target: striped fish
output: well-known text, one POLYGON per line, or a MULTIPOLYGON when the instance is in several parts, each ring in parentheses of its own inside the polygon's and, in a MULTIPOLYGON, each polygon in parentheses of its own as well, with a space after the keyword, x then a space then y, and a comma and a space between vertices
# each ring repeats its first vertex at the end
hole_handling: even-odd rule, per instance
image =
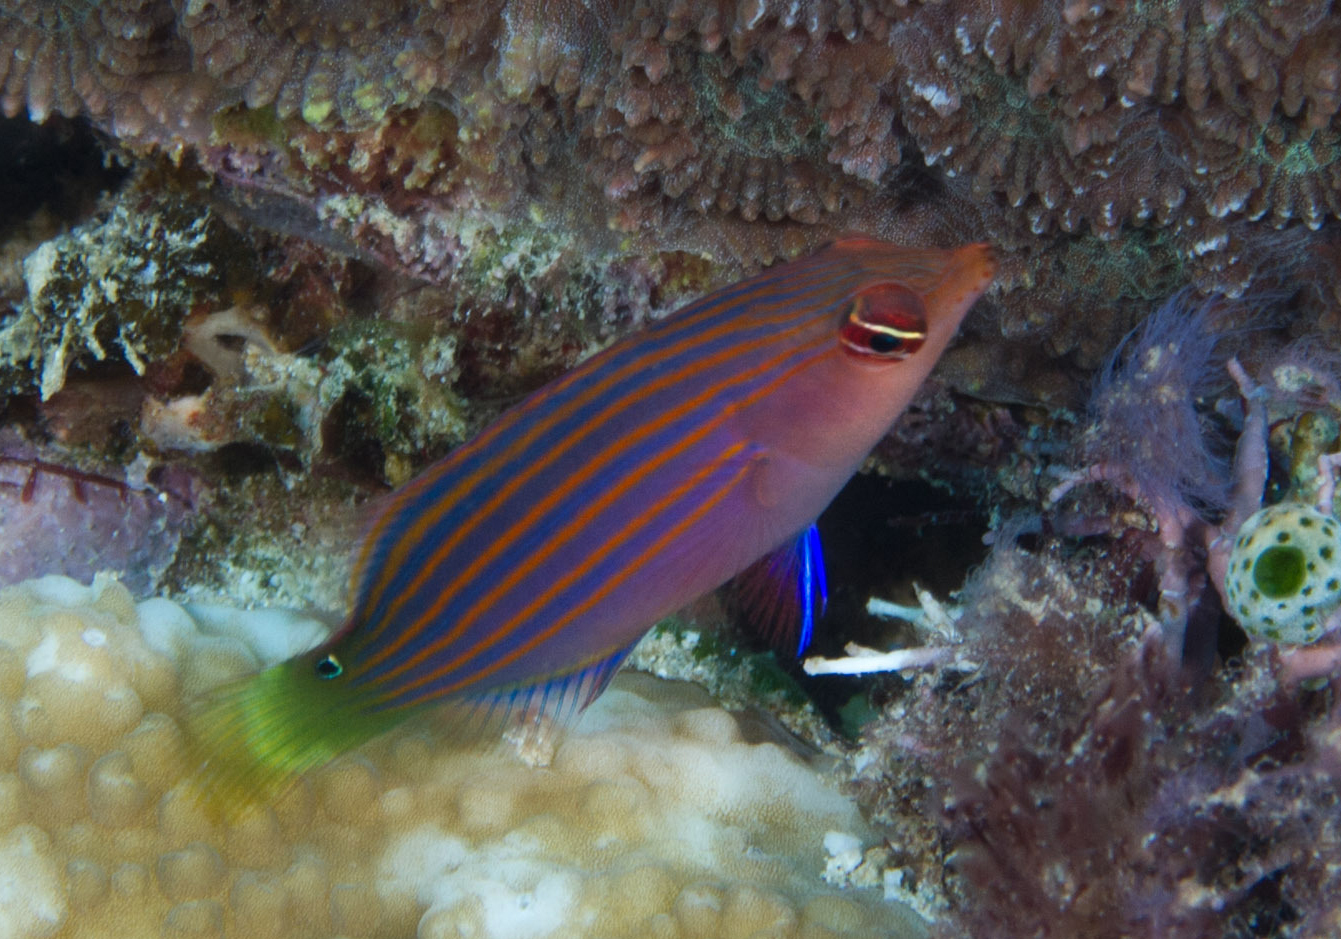
POLYGON ((747 601, 766 612, 785 637, 803 644, 824 592, 814 521, 904 409, 995 272, 993 253, 983 244, 949 250, 908 248, 854 237, 714 292, 607 349, 525 399, 481 433, 395 493, 372 523, 355 568, 352 611, 345 627, 321 647, 218 691, 191 720, 213 784, 231 792, 270 791, 433 704, 448 703, 477 718, 566 720, 595 698, 643 632, 664 616, 750 568, 747 601))

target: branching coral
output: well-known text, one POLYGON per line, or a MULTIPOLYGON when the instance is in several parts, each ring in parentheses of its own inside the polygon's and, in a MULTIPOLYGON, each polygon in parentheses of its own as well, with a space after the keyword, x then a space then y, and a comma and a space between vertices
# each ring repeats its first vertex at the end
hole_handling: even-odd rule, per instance
MULTIPOLYGON (((847 2, 596 3, 385 4, 372 11, 340 0, 169 5, 130 0, 38 7, 14 0, 0 8, 13 26, 27 69, 7 86, 11 110, 31 100, 34 117, 51 111, 33 74, 77 90, 62 108, 87 114, 133 149, 168 142, 174 154, 190 151, 260 220, 428 281, 451 282, 478 245, 527 225, 566 242, 564 265, 577 278, 623 251, 685 250, 728 266, 761 264, 846 230, 863 229, 908 241, 941 242, 973 232, 1008 249, 999 333, 1092 368, 1145 302, 1186 284, 1233 295, 1263 277, 1276 279, 1281 255, 1269 250, 1277 228, 1306 232, 1336 214, 1340 189, 1334 55, 1341 29, 1327 4, 1097 3, 984 4, 847 2), (98 38, 116 22, 133 47, 100 65, 79 49, 120 47, 98 38), (174 112, 158 114, 169 88, 174 112)), ((1000 394, 1078 403, 1055 369, 1031 368, 1023 379, 1002 375, 1000 394)), ((1319 285, 1329 282, 1321 267, 1298 273, 1319 285)))
POLYGON ((1036 230, 1055 224, 1069 231, 1085 221, 1112 238, 1123 223, 1188 223, 1242 213, 1256 219, 1271 213, 1279 224, 1298 217, 1315 226, 1339 207, 1332 160, 1315 158, 1335 148, 1338 72, 1324 63, 1341 38, 1328 3, 1232 5, 1176 0, 1156 4, 1066 3, 996 8, 957 6, 951 16, 919 18, 895 31, 895 45, 917 59, 903 100, 905 119, 928 155, 969 176, 982 192, 997 191, 1028 213, 1036 230), (939 52, 957 46, 958 56, 939 52))
POLYGON ((380 121, 394 111, 418 105, 442 77, 444 63, 459 63, 482 42, 487 45, 492 36, 479 28, 497 17, 498 9, 491 4, 473 5, 469 11, 441 1, 423 4, 401 0, 371 7, 356 0, 325 0, 312 6, 271 2, 262 5, 226 0, 188 5, 179 16, 178 29, 209 76, 240 98, 250 108, 273 106, 280 119, 296 114, 311 126, 359 129, 380 121))
POLYGON ((2 107, 10 117, 25 109, 37 120, 55 112, 71 116, 86 114, 107 122, 119 135, 160 141, 179 131, 195 137, 205 129, 200 122, 214 105, 207 83, 190 72, 190 50, 178 35, 173 6, 164 0, 120 0, 116 2, 86 2, 82 0, 17 0, 0 8, 0 62, 4 62, 2 107))
MULTIPOLYGON (((44 13, 26 3, 9 12, 28 69, 9 80, 7 108, 28 104, 39 118, 54 107, 103 117, 117 112, 115 90, 167 72, 212 83, 215 107, 238 103, 327 130, 360 130, 422 105, 435 90, 480 93, 458 70, 483 66, 497 41, 497 98, 561 108, 557 123, 538 110, 501 119, 530 130, 532 158, 541 158, 557 133, 595 142, 606 191, 619 198, 645 183, 699 208, 814 219, 879 182, 904 158, 897 128, 906 126, 924 153, 1030 212, 1035 224, 1073 229, 1085 221, 1110 234, 1123 222, 1242 213, 1317 221, 1336 210, 1332 120, 1341 102, 1333 54, 1341 37, 1325 3, 1228 6, 1185 0, 1150 5, 1051 3, 996 12, 967 4, 718 4, 698 11, 683 3, 592 6, 545 17, 524 1, 469 12, 446 5, 389 4, 372 11, 355 4, 202 4, 174 14, 164 3, 60 4, 44 13), (107 58, 118 74, 90 52, 111 29, 131 47, 107 58), (189 50, 201 71, 191 72, 182 57, 189 50)), ((479 132, 501 116, 476 112, 470 122, 479 132)))
MULTIPOLYGON (((1058 421, 1020 404, 1080 407, 1087 378, 1149 304, 1186 285, 1233 295, 1266 280, 1279 294, 1288 331, 1336 324, 1334 220, 1341 214, 1340 20, 1328 2, 914 2, 867 0, 570 3, 244 0, 0 0, 4 109, 84 115, 137 157, 158 146, 215 176, 210 198, 291 241, 259 240, 254 267, 278 286, 230 293, 216 277, 179 296, 143 332, 96 293, 23 308, 6 321, 7 387, 27 393, 58 388, 74 355, 157 363, 137 385, 140 444, 168 459, 258 453, 283 472, 233 478, 228 516, 267 515, 248 552, 200 536, 215 567, 193 579, 261 597, 311 597, 289 575, 316 512, 284 514, 320 486, 309 470, 396 481, 481 418, 634 323, 735 274, 853 228, 916 243, 990 237, 1005 254, 1002 290, 974 315, 937 391, 881 467, 911 475, 927 451, 1014 474, 1012 492, 1040 501, 1037 464, 1055 453, 1058 421), (303 302, 282 270, 303 251, 321 282, 303 302), (433 284, 404 305, 408 277, 433 284), (963 393, 1010 404, 964 406, 963 393)), ((1317 786, 1335 728, 1300 734, 1308 696, 1270 686, 1275 666, 1261 650, 1240 676, 1215 675, 1209 710, 1131 646, 1154 624, 1214 612, 1214 594, 1196 589, 1226 497, 1206 428, 1232 436, 1238 415, 1214 340, 1189 300, 1134 340, 1132 360, 1107 374, 1080 460, 1129 466, 1138 509, 1089 490, 1017 541, 1005 536, 964 598, 964 656, 940 656, 869 732, 859 786, 878 816, 898 823, 893 851, 918 889, 946 886, 963 920, 1102 935, 1104 929, 1196 931, 1217 902, 1247 917, 1295 916, 1327 891, 1335 810, 1317 786), (1321 818, 1317 864, 1261 847, 1275 836, 1292 845, 1308 817, 1321 818), (1290 740, 1304 755, 1285 772, 1263 760, 1262 734, 1290 740), (1105 880, 1103 858, 1128 858, 1129 879, 1105 880), (945 845, 958 847, 959 871, 942 884, 945 845), (950 816, 936 780, 956 781, 950 816), (1132 916, 1103 919, 1114 903, 1132 916)), ((366 879, 304 907, 294 882, 327 883, 301 858, 199 897, 182 870, 234 870, 235 840, 174 842, 143 864, 141 898, 162 894, 182 930, 277 909, 356 934, 370 908, 366 879)), ((680 887, 664 914, 682 932, 731 933, 747 908, 775 910, 785 935, 814 925, 743 890, 680 887)), ((1272 430, 1277 452, 1323 438, 1276 483, 1316 495, 1303 477, 1335 443, 1329 407, 1298 405, 1272 430)), ((497 910, 441 887, 424 935, 483 926, 497 910)), ((95 221, 51 243, 82 285, 99 283, 95 221)), ((102 895, 108 863, 75 861, 70 903, 102 895)), ((59 438, 77 404, 69 388, 32 407, 59 438)), ((361 776, 362 764, 341 770, 394 810, 399 786, 361 776)), ((42 838, 27 832, 0 845, 4 858, 39 858, 42 838)), ((475 810, 493 803, 450 784, 431 791, 475 810)), ((506 889, 546 902, 554 896, 519 875, 506 889)), ((332 810, 322 838, 359 827, 332 810)), ((121 297, 139 298, 137 279, 112 277, 121 297)), ((116 250, 143 258, 138 237, 116 250)), ((543 790, 512 790, 515 807, 543 790)), ((125 768, 107 762, 98 783, 125 768)))
POLYGON ((341 0, 169 5, 132 0, 50 6, 12 0, 0 5, 20 49, 6 87, 6 107, 50 114, 53 88, 64 89, 61 110, 88 114, 132 147, 167 142, 231 183, 241 201, 260 191, 308 212, 310 237, 332 227, 348 238, 343 247, 425 280, 450 281, 485 227, 501 231, 521 218, 571 240, 571 257, 608 259, 622 244, 681 249, 753 265, 851 228, 877 229, 905 240, 941 241, 973 231, 1015 251, 1002 332, 1040 336, 1087 368, 1134 317, 1131 305, 1187 283, 1233 295, 1274 270, 1266 246, 1277 229, 1315 229, 1341 209, 1336 54, 1341 28, 1328 3, 1219 4, 1203 0, 988 5, 959 0, 930 3, 823 0, 774 6, 754 0, 697 5, 672 0, 545 6, 525 0, 472 5, 389 3, 372 10, 341 0), (1072 285, 1105 311, 1102 341, 1074 327, 1072 285))

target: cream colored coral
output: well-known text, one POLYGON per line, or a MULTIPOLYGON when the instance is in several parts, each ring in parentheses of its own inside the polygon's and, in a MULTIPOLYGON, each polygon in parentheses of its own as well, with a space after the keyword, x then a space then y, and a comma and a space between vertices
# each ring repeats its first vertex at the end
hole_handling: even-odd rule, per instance
POLYGON ((626 674, 562 741, 549 767, 529 767, 501 748, 489 753, 450 752, 431 719, 404 728, 306 778, 277 802, 225 823, 201 807, 189 787, 190 762, 178 723, 189 695, 311 643, 317 627, 271 614, 186 609, 160 599, 137 605, 117 583, 99 579, 89 588, 59 577, 0 590, 0 938, 19 937, 371 937, 435 939, 626 936, 653 939, 920 935, 920 924, 907 912, 866 893, 836 891, 822 884, 824 835, 831 830, 867 835, 852 806, 799 760, 773 742, 746 743, 736 720, 692 687, 626 674))

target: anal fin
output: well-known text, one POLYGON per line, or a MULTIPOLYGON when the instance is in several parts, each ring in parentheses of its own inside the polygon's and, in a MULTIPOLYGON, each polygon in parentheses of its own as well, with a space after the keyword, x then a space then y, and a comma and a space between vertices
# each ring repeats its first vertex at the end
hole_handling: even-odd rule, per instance
POLYGON ((473 698, 463 705, 469 708, 468 723, 472 724, 471 736, 498 729, 517 749, 523 760, 534 765, 547 765, 557 743, 559 731, 576 720, 587 706, 600 696, 632 649, 629 645, 570 672, 559 674, 528 684, 509 687, 473 698))

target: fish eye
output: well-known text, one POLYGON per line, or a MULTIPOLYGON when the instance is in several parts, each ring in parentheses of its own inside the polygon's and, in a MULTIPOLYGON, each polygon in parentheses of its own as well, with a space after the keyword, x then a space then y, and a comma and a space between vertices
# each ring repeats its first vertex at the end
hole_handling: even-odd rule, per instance
POLYGON ((914 292, 898 285, 881 285, 863 292, 853 300, 840 330, 839 339, 845 350, 856 357, 869 361, 897 361, 911 356, 922 346, 926 337, 926 317, 921 298, 914 292))
POLYGON ((886 355, 898 352, 907 341, 902 337, 883 332, 872 332, 867 338, 868 348, 877 355, 886 355))
POLYGON ((340 676, 343 671, 343 666, 335 656, 328 654, 316 662, 315 666, 315 670, 318 677, 326 680, 333 679, 340 676))

